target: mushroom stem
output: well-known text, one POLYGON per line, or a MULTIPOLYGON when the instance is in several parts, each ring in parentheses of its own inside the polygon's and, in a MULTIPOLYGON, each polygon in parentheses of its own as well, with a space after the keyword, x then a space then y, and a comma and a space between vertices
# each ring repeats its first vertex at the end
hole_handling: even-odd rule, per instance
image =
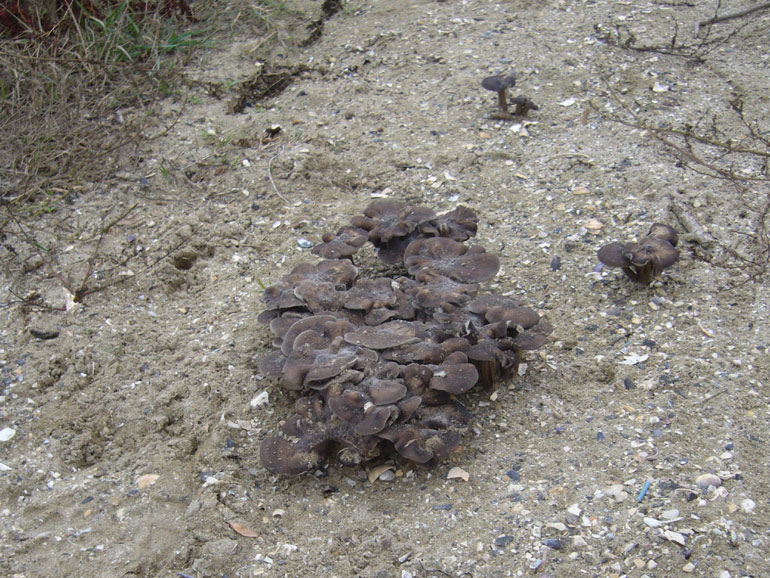
POLYGON ((503 114, 509 114, 508 110, 507 99, 507 89, 504 88, 497 91, 498 99, 498 104, 500 109, 503 114))

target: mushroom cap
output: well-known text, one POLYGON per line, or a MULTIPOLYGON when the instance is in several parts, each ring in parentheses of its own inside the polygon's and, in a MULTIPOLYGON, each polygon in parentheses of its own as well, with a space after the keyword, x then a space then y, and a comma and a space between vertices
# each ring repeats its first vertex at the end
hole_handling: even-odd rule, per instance
MULTIPOLYGON (((377 405, 361 392, 352 390, 345 390, 341 395, 329 397, 328 405, 337 417, 353 426, 353 431, 359 435, 370 435, 380 432, 399 416, 399 409, 393 404, 377 405)), ((406 394, 406 389, 401 383, 402 391, 406 394)), ((390 392, 391 396, 396 394, 395 390, 390 392)))
POLYGON ((373 202, 364 211, 364 216, 357 216, 351 219, 352 226, 364 229, 369 232, 368 238, 376 247, 401 237, 405 237, 414 231, 417 226, 436 217, 435 213, 427 207, 415 207, 393 200, 385 199, 373 202))
POLYGON ((388 349, 416 343, 425 338, 428 334, 420 329, 416 324, 407 321, 395 320, 376 327, 364 326, 345 334, 344 338, 348 343, 376 350, 388 349))
POLYGON ((470 248, 459 242, 451 239, 441 237, 418 239, 412 242, 404 253, 404 263, 410 275, 415 275, 423 269, 446 277, 460 283, 477 283, 489 280, 496 275, 500 267, 499 259, 494 255, 485 251, 482 247, 476 246, 470 248))
POLYGON ((377 309, 394 306, 397 302, 398 297, 394 289, 391 279, 385 277, 376 279, 362 279, 357 282, 356 285, 347 291, 344 300, 344 307, 348 309, 369 311, 371 309, 377 309))
POLYGON ((379 405, 386 405, 395 403, 400 400, 406 395, 408 391, 402 380, 393 379, 391 380, 373 378, 368 385, 368 394, 374 404, 379 405))
POLYGON ((539 348, 548 342, 548 338, 545 334, 526 331, 515 336, 511 340, 512 349, 519 350, 534 350, 539 348))
POLYGON ((651 228, 647 236, 661 239, 668 242, 675 247, 678 243, 678 234, 674 228, 664 223, 654 223, 651 228))
POLYGON ((532 309, 527 307, 514 306, 506 307, 498 306, 490 308, 486 311, 485 316, 490 323, 505 322, 510 326, 520 326, 526 329, 538 324, 540 320, 540 315, 532 309))
POLYGON ((368 240, 368 232, 361 228, 350 226, 344 226, 336 233, 327 233, 322 236, 323 243, 314 246, 310 252, 325 259, 337 259, 350 257, 355 254, 360 247, 368 240))
POLYGON ((421 341, 404 346, 384 351, 382 355, 383 358, 403 364, 418 362, 433 364, 438 364, 442 362, 446 355, 445 351, 441 345, 427 341, 421 341))
POLYGON ((294 348, 294 343, 297 337, 302 333, 309 330, 313 330, 322 335, 327 322, 335 323, 337 319, 330 315, 315 315, 296 320, 285 333, 281 347, 281 351, 285 356, 289 356, 294 348))
POLYGON ((313 364, 305 376, 304 380, 304 384, 309 387, 313 387, 313 384, 328 380, 339 375, 344 371, 354 366, 357 361, 356 355, 352 353, 329 353, 321 352, 315 359, 313 364))
POLYGON ((647 236, 641 239, 639 243, 629 243, 624 246, 623 255, 633 265, 637 267, 643 267, 651 263, 654 270, 658 272, 672 265, 679 260, 679 252, 672 244, 665 240, 660 238, 647 236))
POLYGON ((423 269, 416 273, 417 284, 413 285, 408 291, 409 295, 414 299, 414 303, 421 308, 426 309, 434 308, 449 304, 461 305, 466 302, 476 294, 480 287, 475 283, 463 283, 452 279, 428 269, 423 269))
POLYGON ((510 99, 510 103, 516 105, 518 110, 517 111, 518 114, 525 115, 528 110, 539 110, 539 108, 532 100, 527 97, 523 95, 518 95, 510 99))
POLYGON ((260 372, 262 372, 265 376, 276 379, 280 378, 285 364, 286 358, 280 350, 273 350, 261 358, 259 365, 260 372))
POLYGON ((464 206, 459 206, 451 211, 438 216, 438 217, 419 226, 420 233, 427 236, 435 236, 446 237, 458 241, 464 241, 476 235, 478 224, 478 217, 472 209, 464 206))
MULTIPOLYGON (((471 363, 465 363, 449 364, 445 363, 435 368, 433 376, 430 381, 430 387, 437 390, 444 391, 453 394, 458 394, 463 393, 471 389, 478 381, 479 376, 477 368, 471 363)), ((467 357, 463 354, 466 360, 467 362, 467 357)))
POLYGON ((597 253, 599 260, 605 265, 612 267, 619 267, 626 268, 631 266, 631 262, 624 254, 624 245, 617 242, 612 242, 600 248, 597 253))
MULTIPOLYGON (((268 311, 300 307, 304 306, 303 300, 294 295, 293 287, 284 285, 271 285, 264 290, 263 299, 268 311)), ((263 322, 264 317, 260 315, 259 321, 263 322)))
POLYGON ((303 303, 306 308, 313 312, 328 311, 338 310, 341 306, 346 292, 337 290, 335 284, 328 282, 318 282, 310 280, 301 283, 294 288, 294 293, 303 303))
POLYGON ((488 90, 497 92, 498 91, 504 90, 515 85, 515 73, 507 76, 501 75, 490 76, 483 79, 482 82, 482 87, 488 90))

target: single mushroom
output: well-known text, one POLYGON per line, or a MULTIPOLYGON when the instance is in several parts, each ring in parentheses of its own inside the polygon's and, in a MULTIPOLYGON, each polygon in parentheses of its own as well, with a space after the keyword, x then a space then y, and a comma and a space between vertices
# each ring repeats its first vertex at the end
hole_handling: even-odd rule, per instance
POLYGON ((490 91, 496 92, 498 96, 498 105, 502 114, 508 116, 509 116, 507 97, 507 89, 515 85, 515 74, 507 76, 497 75, 484 78, 482 82, 482 87, 490 91))
POLYGON ((624 272, 630 279, 647 285, 661 272, 678 261, 679 252, 675 247, 678 242, 678 235, 672 227, 662 223, 654 223, 648 234, 637 242, 631 242, 624 244, 613 242, 601 247, 598 251, 597 256, 604 265, 622 268, 624 272))
POLYGON ((517 96, 512 98, 510 102, 516 105, 514 113, 517 116, 526 117, 530 109, 531 110, 539 110, 539 108, 532 100, 527 97, 522 95, 517 96))

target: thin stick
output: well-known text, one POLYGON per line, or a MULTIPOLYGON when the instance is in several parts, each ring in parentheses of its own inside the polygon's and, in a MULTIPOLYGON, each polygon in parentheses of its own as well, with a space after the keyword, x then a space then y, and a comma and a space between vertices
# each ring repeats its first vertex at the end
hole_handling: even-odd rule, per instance
POLYGON ((714 243, 717 240, 709 233, 705 229, 687 207, 683 204, 670 199, 670 204, 671 210, 683 226, 687 231, 691 240, 695 241, 704 246, 714 243))
POLYGON ((284 152, 283 147, 278 153, 269 159, 267 169, 270 182, 276 195, 282 199, 286 204, 290 204, 287 198, 282 195, 279 191, 272 176, 271 167, 273 160, 280 156, 284 152))
POLYGON ((700 22, 698 25, 699 28, 743 17, 761 10, 770 9, 770 1, 744 10, 717 17, 712 18, 708 20, 700 22))

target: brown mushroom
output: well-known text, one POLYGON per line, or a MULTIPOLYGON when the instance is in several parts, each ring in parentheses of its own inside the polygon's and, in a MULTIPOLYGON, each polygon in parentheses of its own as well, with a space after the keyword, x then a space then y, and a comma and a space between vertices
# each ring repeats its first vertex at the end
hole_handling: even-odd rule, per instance
POLYGON ((463 206, 459 206, 454 209, 420 225, 419 230, 422 235, 446 237, 459 242, 467 240, 476 235, 478 224, 478 216, 470 208, 463 206))
POLYGON ((431 269, 422 269, 415 274, 418 282, 408 289, 408 294, 414 299, 414 304, 424 310, 438 307, 448 304, 459 305, 468 301, 477 293, 480 287, 475 283, 463 283, 449 278, 431 269))
POLYGON ((352 258, 359 248, 365 244, 368 239, 368 232, 361 228, 350 226, 344 226, 336 234, 332 233, 327 233, 322 236, 323 243, 314 246, 311 251, 314 254, 326 259, 352 258))
POLYGON ((409 321, 395 320, 376 327, 365 326, 345 334, 344 338, 348 343, 376 350, 384 350, 419 342, 429 335, 415 324, 409 321))
POLYGON ((601 262, 608 266, 622 268, 624 272, 630 279, 647 285, 666 268, 677 262, 679 257, 679 252, 675 247, 678 242, 678 236, 675 230, 669 226, 661 223, 654 223, 648 234, 637 242, 630 242, 623 245, 617 242, 610 243, 600 248, 597 254, 601 262))
POLYGON ((473 364, 468 362, 468 358, 464 352, 456 352, 449 355, 441 366, 429 366, 433 371, 433 375, 430 381, 430 387, 437 390, 445 391, 452 394, 460 394, 469 390, 478 382, 479 376, 479 372, 473 364))
MULTIPOLYGON (((483 282, 496 275, 500 261, 480 247, 468 247, 462 243, 475 235, 478 218, 465 206, 438 216, 429 209, 388 200, 372 203, 350 226, 325 236, 315 252, 331 259, 299 265, 264 292, 267 309, 258 316, 258 322, 269 324, 276 349, 260 358, 260 371, 286 388, 315 392, 296 401, 295 414, 285 421, 278 434, 265 439, 260 449, 261 461, 273 473, 295 475, 320 467, 331 454, 347 466, 378 456, 380 446, 388 445, 405 458, 426 464, 451 452, 459 444, 471 415, 454 397, 466 393, 478 383, 488 384, 516 370, 522 351, 543 345, 553 327, 520 300, 496 295, 477 296, 483 282), (360 279, 356 267, 349 260, 367 237, 378 250, 379 257, 388 263, 403 260, 409 276, 360 279)), ((659 228, 648 236, 651 243, 664 242, 665 230, 659 228)), ((642 257, 626 257, 631 267, 642 257)))
POLYGON ((353 226, 361 228, 369 232, 369 241, 379 248, 404 238, 411 234, 420 224, 435 218, 435 212, 425 207, 413 207, 397 201, 389 200, 379 200, 369 205, 364 211, 364 215, 355 217, 351 221, 353 226))
POLYGON ((500 110, 503 115, 509 115, 507 99, 507 89, 515 85, 515 73, 507 76, 497 75, 484 78, 482 82, 482 87, 486 89, 497 93, 498 99, 498 105, 500 110))
POLYGON ((439 237, 435 238, 418 239, 412 242, 404 253, 404 263, 410 274, 415 275, 423 269, 446 277, 460 283, 477 283, 489 280, 497 274, 500 266, 499 259, 494 255, 485 251, 482 247, 476 246, 470 248, 459 242, 446 238, 439 237))
POLYGON ((668 225, 663 223, 654 223, 649 231, 647 236, 661 239, 667 241, 674 247, 676 247, 678 243, 678 235, 675 229, 668 225))
POLYGON ((527 97, 522 95, 517 96, 512 98, 510 102, 516 105, 514 113, 517 116, 526 117, 530 110, 539 110, 539 108, 532 100, 527 97))
POLYGON ((281 430, 282 435, 266 438, 262 443, 260 449, 260 461, 272 473, 286 475, 296 475, 310 471, 321 464, 335 444, 343 447, 338 453, 339 459, 349 465, 353 465, 376 455, 376 449, 380 439, 374 436, 364 436, 356 434, 351 426, 333 419, 333 413, 320 395, 298 399, 295 405, 296 414, 286 421, 281 430))

